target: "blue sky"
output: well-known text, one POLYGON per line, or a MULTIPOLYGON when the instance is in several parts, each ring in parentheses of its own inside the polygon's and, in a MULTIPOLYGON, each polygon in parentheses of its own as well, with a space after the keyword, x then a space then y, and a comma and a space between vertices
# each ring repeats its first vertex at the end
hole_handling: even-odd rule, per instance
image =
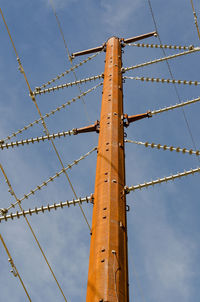
MULTIPOLYGON (((169 183, 130 193, 127 197, 127 202, 130 206, 128 218, 130 301, 189 302, 199 302, 200 275, 199 196, 199 174, 169 183)), ((70 67, 63 43, 50 4, 47 0, 24 1, 9 1, 1 0, 1 6, 32 89, 44 83, 70 67)), ((113 35, 125 38, 153 31, 154 27, 147 1, 71 0, 54 0, 55 5, 70 52, 81 50, 100 45, 113 35)), ((68 300, 74 302, 85 300, 86 292, 90 237, 87 226, 78 207, 73 207, 50 213, 33 215, 29 220, 39 239, 68 300)), ((0 223, 1 232, 33 301, 64 301, 23 219, 0 223)), ((0 18, 0 76, 1 98, 0 137, 3 138, 38 118, 38 113, 28 95, 28 91, 22 75, 18 69, 16 58, 3 23, 0 18)), ((50 144, 47 140, 38 144, 15 148, 1 151, 1 162, 16 193, 19 198, 42 182, 62 169, 50 144)), ((198 159, 194 156, 178 154, 174 152, 154 150, 131 144, 126 144, 126 185, 133 185, 199 166, 198 159)), ((165 1, 151 0, 160 36, 164 44, 198 46, 199 42, 194 22, 190 1, 172 0, 165 1)), ((183 147, 194 148, 181 109, 155 116, 151 119, 139 121, 125 130, 129 139, 183 147)), ((173 85, 126 80, 124 84, 124 101, 125 113, 137 114, 178 103, 177 96, 173 85)), ((53 133, 85 126, 99 118, 101 102, 101 88, 85 96, 86 109, 80 100, 46 120, 49 131, 53 133)), ((80 157, 98 144, 98 134, 84 134, 78 136, 62 138, 54 140, 65 165, 80 157)), ((66 200, 71 200, 74 196, 64 176, 62 176, 42 190, 22 203, 24 209, 66 200)), ((68 173, 78 196, 87 196, 94 191, 96 155, 94 152, 90 157, 81 162, 68 173)), ((12 276, 5 251, 0 244, 0 289, 2 301, 27 301, 18 279, 12 276)), ((199 52, 169 61, 175 79, 188 80, 199 80, 199 52)), ((43 115, 79 94, 78 88, 74 87, 36 98, 43 115)), ((146 49, 128 46, 124 49, 123 62, 125 67, 162 57, 164 53, 159 49, 146 49)), ((170 77, 166 63, 165 62, 127 72, 126 76, 170 77)), ((200 149, 199 128, 199 116, 200 104, 195 104, 184 108, 197 148, 200 149)), ((93 60, 78 69, 76 73, 79 79, 102 73, 104 69, 104 52, 93 60)), ((191 99, 199 96, 199 86, 177 86, 181 100, 191 99)), ((0 181, 0 207, 6 207, 13 201, 1 174, 0 181)), ((42 126, 37 125, 15 138, 19 139, 39 136, 44 134, 42 126)), ((86 203, 83 207, 91 224, 92 206, 86 203)), ((69 82, 74 80, 73 74, 69 74, 57 83, 69 82)), ((82 92, 89 89, 100 81, 81 85, 82 92)), ((160 43, 156 37, 142 42, 151 43, 160 43)), ((198 14, 200 9, 198 1, 194 1, 198 14)), ((169 55, 179 51, 170 50, 165 52, 169 55)), ((74 63, 81 61, 78 57, 74 63)))

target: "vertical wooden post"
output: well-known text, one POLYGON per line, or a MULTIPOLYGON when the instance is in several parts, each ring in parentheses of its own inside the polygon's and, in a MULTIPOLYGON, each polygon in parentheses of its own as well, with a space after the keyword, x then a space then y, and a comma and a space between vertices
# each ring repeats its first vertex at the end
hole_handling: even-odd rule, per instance
POLYGON ((88 278, 86 302, 129 302, 128 287, 128 270, 127 247, 126 201, 124 193, 125 179, 124 150, 123 104, 122 74, 121 71, 122 64, 121 51, 121 44, 119 38, 113 37, 108 40, 106 47, 106 58, 103 91, 98 149, 93 212, 92 230, 88 278))

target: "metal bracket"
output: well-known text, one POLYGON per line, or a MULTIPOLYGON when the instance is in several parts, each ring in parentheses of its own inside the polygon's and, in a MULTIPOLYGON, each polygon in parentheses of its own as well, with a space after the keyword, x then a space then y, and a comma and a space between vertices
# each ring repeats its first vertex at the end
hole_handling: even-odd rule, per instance
POLYGON ((5 208, 1 208, 0 211, 0 212, 4 217, 7 213, 9 211, 5 208))
MULTIPOLYGON (((153 32, 149 32, 151 33, 144 34, 130 38, 126 39, 120 39, 121 45, 123 48, 126 44, 135 42, 139 40, 154 36, 157 36, 157 32, 155 31, 153 32)), ((73 59, 78 56, 89 54, 101 51, 106 51, 106 43, 101 44, 103 45, 97 47, 86 50, 81 51, 74 53, 71 54, 70 58, 73 59)))
POLYGON ((147 111, 147 113, 136 115, 128 116, 128 114, 124 114, 122 117, 123 123, 124 123, 124 127, 128 127, 130 123, 137 121, 141 119, 145 118, 149 117, 148 118, 152 117, 152 115, 150 111, 147 111))
POLYGON ((98 134, 100 129, 100 124, 98 120, 92 125, 81 128, 75 128, 72 130, 74 135, 76 135, 80 133, 94 132, 95 130, 98 134))
POLYGON ((18 275, 18 273, 17 272, 14 264, 12 258, 8 258, 8 262, 9 262, 12 268, 10 271, 14 276, 15 277, 19 276, 18 275))
POLYGON ((130 192, 129 188, 127 187, 129 186, 125 186, 124 189, 124 194, 129 194, 130 192))

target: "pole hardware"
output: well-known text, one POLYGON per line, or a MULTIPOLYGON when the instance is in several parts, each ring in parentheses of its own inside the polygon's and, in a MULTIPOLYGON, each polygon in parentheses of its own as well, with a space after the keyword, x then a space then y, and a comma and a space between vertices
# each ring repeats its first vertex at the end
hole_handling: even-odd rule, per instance
POLYGON ((0 212, 2 215, 3 216, 5 216, 7 214, 8 210, 6 208, 2 208, 1 207, 0 212))
MULTIPOLYGON (((157 32, 155 31, 148 33, 126 39, 120 39, 121 45, 123 48, 126 44, 135 42, 139 40, 148 38, 153 36, 157 37, 157 32)), ((92 48, 85 50, 77 52, 71 54, 71 59, 73 59, 78 56, 89 54, 101 51, 106 51, 106 43, 101 44, 103 45, 93 48, 92 48)))
POLYGON ((86 50, 81 51, 74 53, 71 54, 71 59, 73 59, 78 56, 89 54, 101 51, 105 51, 106 49, 106 43, 105 43, 100 46, 86 50))
POLYGON ((92 125, 86 126, 87 127, 77 128, 79 129, 75 128, 72 130, 74 135, 76 135, 80 133, 85 133, 97 131, 95 132, 99 133, 100 128, 99 124, 100 124, 98 120, 92 125))
POLYGON ((124 189, 124 193, 125 195, 130 193, 130 190, 128 186, 125 186, 124 189))
POLYGON ((15 277, 19 276, 18 275, 18 273, 17 272, 14 264, 12 258, 8 258, 8 262, 9 262, 12 268, 10 271, 13 275, 15 277))
POLYGON ((90 196, 90 203, 94 204, 94 195, 93 192, 90 196))
POLYGON ((150 111, 147 111, 147 113, 135 115, 128 116, 128 114, 124 114, 122 117, 122 119, 124 122, 124 126, 127 127, 128 127, 130 123, 137 121, 141 119, 145 118, 149 117, 148 118, 152 117, 152 115, 150 111))
POLYGON ((144 34, 137 36, 126 39, 120 39, 121 43, 121 46, 124 47, 127 45, 125 44, 133 43, 139 40, 147 38, 154 36, 157 37, 158 35, 156 31, 151 32, 146 34, 144 34))

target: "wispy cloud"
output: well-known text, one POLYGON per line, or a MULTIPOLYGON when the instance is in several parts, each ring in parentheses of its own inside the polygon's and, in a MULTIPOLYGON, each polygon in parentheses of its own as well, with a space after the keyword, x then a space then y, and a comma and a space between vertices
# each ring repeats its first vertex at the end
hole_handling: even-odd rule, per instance
POLYGON ((78 0, 48 0, 48 5, 49 3, 50 7, 53 2, 53 5, 56 9, 57 10, 63 9, 67 7, 72 4, 76 4, 74 3, 78 2, 78 0))
POLYGON ((118 1, 106 0, 101 0, 100 3, 103 10, 103 18, 105 23, 111 30, 115 30, 127 23, 127 20, 132 16, 130 15, 134 16, 135 13, 141 5, 141 1, 137 0, 136 1, 128 0, 124 1, 116 0, 118 1))

